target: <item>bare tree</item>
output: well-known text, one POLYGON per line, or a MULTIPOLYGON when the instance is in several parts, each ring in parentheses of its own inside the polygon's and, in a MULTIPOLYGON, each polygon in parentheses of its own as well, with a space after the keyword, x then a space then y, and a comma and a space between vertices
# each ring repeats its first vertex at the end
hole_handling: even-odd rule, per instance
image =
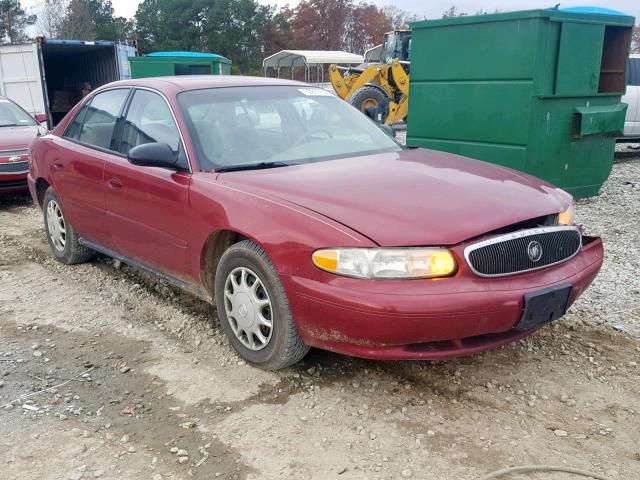
POLYGON ((59 37, 60 31, 67 13, 67 11, 69 4, 69 0, 39 0, 39 1, 35 9, 37 19, 36 22, 36 26, 38 33, 49 38, 55 38, 59 37))
POLYGON ((488 11, 481 8, 474 13, 474 15, 481 15, 494 14, 501 13, 504 11, 501 9, 496 7, 493 11, 488 11))
POLYGON ((96 40, 96 35, 95 26, 90 11, 86 2, 82 0, 70 0, 60 27, 58 33, 61 38, 85 40, 96 40))
POLYGON ((442 17, 443 19, 461 16, 465 16, 468 14, 464 12, 460 12, 455 5, 453 6, 452 6, 444 12, 443 11, 442 17))
POLYGON ((409 28, 409 24, 413 22, 426 19, 425 17, 421 17, 415 14, 406 11, 394 5, 390 5, 384 6, 382 10, 389 21, 393 30, 398 29, 409 28))

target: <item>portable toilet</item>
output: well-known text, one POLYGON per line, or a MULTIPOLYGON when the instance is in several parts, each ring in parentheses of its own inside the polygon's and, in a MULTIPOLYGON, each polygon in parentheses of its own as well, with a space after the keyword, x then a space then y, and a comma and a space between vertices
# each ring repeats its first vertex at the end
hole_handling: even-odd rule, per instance
POLYGON ((162 76, 187 75, 226 75, 230 74, 232 61, 220 55, 212 53, 188 52, 174 51, 176 52, 158 52, 150 53, 140 57, 129 57, 130 62, 132 78, 142 78, 162 76))
POLYGON ((522 11, 417 22, 412 24, 411 82, 406 144, 450 152, 511 167, 537 176, 565 189, 577 197, 595 195, 612 170, 616 139, 623 132, 626 107, 620 100, 625 91, 625 72, 634 21, 633 17, 606 9, 594 8, 575 8, 522 11))

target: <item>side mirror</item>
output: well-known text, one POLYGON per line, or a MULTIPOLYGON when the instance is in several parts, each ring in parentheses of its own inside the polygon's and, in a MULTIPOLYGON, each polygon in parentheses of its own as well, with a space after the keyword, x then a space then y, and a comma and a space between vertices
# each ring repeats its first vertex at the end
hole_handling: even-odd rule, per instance
POLYGON ((169 145, 165 143, 147 143, 135 147, 130 150, 127 158, 129 162, 135 165, 149 167, 158 167, 173 170, 178 170, 177 164, 178 160, 178 156, 173 151, 169 145))
POLYGON ((34 119, 40 124, 47 123, 48 119, 47 115, 45 114, 36 114, 35 116, 34 114, 34 119))

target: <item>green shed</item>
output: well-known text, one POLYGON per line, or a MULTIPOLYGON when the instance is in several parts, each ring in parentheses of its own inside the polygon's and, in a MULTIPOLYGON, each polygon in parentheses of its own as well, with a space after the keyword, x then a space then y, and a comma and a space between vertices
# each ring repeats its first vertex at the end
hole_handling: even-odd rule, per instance
POLYGON ((229 75, 231 70, 231 61, 223 56, 211 53, 189 52, 184 52, 177 51, 173 52, 155 52, 139 57, 129 57, 130 62, 132 78, 142 78, 162 76, 187 75, 229 75))
POLYGON ((625 90, 625 70, 635 18, 606 9, 590 8, 523 11, 418 22, 412 25, 411 82, 406 144, 455 153, 511 167, 538 176, 567 190, 577 197, 595 195, 612 170, 616 138, 623 130, 626 105, 619 101, 625 90))

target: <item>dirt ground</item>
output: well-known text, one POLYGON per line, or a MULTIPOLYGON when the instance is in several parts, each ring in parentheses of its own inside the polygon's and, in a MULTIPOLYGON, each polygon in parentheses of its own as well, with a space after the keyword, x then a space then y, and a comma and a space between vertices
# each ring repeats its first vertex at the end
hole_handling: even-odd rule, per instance
MULTIPOLYGON (((567 317, 519 343, 473 357, 444 362, 372 362, 313 350, 302 364, 280 372, 266 373, 246 365, 233 353, 218 326, 213 308, 143 273, 101 257, 88 264, 68 268, 51 260, 43 233, 41 213, 24 195, 0 200, 0 479, 41 479, 387 479, 472 480, 502 467, 526 464, 555 464, 587 469, 614 479, 640 479, 640 338, 631 326, 638 324, 638 269, 616 269, 625 260, 618 249, 607 257, 602 278, 572 308, 567 317), (609 280, 614 281, 617 294, 608 322, 599 305, 607 302, 609 280)), ((640 195, 640 190, 627 191, 629 174, 640 182, 640 161, 631 161, 616 169, 605 195, 584 203, 585 210, 607 200, 608 219, 619 214, 629 222, 599 234, 638 236, 636 212, 609 213, 620 204, 618 196, 640 195)), ((515 480, 577 478, 564 473, 508 477, 515 480)))

